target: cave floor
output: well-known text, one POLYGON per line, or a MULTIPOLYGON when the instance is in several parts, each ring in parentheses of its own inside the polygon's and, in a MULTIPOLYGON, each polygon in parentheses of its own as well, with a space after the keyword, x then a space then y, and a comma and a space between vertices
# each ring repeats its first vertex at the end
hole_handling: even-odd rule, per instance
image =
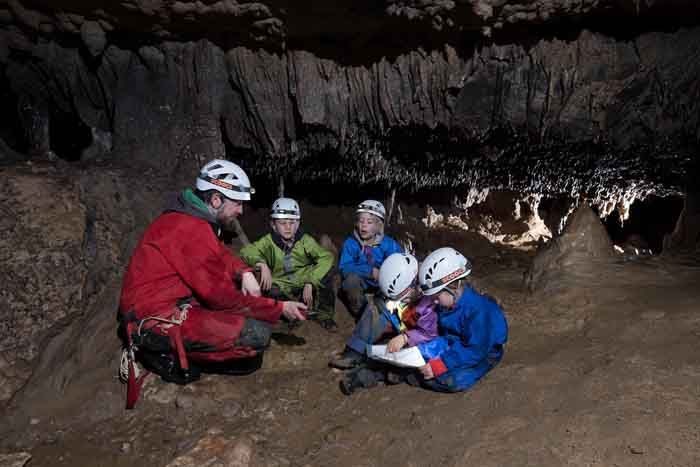
POLYGON ((474 273, 477 285, 501 301, 510 322, 510 339, 503 362, 473 389, 462 394, 437 394, 405 385, 380 386, 345 397, 337 388, 341 373, 326 366, 332 353, 341 349, 353 323, 339 305, 340 333, 333 335, 308 322, 294 332, 299 342, 274 341, 261 371, 242 377, 208 375, 186 387, 163 383, 151 376, 134 411, 112 410, 123 402, 123 388, 110 373, 98 387, 87 387, 80 403, 55 402, 70 409, 11 432, 0 441, 1 452, 29 451, 32 466, 223 465, 293 465, 378 466, 382 465, 577 466, 692 466, 700 460, 700 355, 697 351, 700 334, 700 267, 660 258, 623 262, 596 272, 596 276, 560 284, 555 291, 532 296, 521 289, 521 278, 531 259, 528 254, 502 249, 474 273))

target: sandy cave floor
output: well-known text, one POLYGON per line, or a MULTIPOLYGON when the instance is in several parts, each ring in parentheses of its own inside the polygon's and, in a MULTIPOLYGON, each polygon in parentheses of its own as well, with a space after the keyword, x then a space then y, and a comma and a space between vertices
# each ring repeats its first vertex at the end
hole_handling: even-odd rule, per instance
POLYGON ((167 384, 151 377, 135 410, 114 412, 113 406, 123 404, 123 388, 109 376, 99 387, 85 388, 84 402, 62 415, 34 421, 30 427, 8 433, 0 442, 0 452, 27 451, 33 456, 30 466, 164 466, 193 448, 202 437, 244 444, 251 453, 250 465, 382 466, 386 465, 573 466, 700 466, 700 355, 697 351, 700 334, 700 267, 660 258, 623 262, 597 271, 595 277, 581 277, 559 284, 558 292, 537 296, 524 293, 520 281, 532 257, 527 253, 493 248, 475 264, 474 283, 501 301, 510 323, 510 339, 503 362, 471 391, 459 394, 437 394, 404 385, 378 387, 346 397, 337 389, 341 373, 326 366, 332 353, 340 349, 353 324, 342 306, 337 307, 341 333, 330 335, 311 322, 294 331, 302 345, 289 345, 284 335, 271 345, 262 370, 245 377, 209 375, 186 387, 167 384))

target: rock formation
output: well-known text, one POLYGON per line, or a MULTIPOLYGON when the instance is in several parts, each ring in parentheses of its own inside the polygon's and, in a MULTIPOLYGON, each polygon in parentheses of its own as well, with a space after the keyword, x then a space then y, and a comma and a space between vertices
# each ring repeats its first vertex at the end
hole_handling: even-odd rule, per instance
POLYGON ((44 163, 4 169, 0 173, 0 195, 4 201, 1 219, 3 240, 0 244, 0 259, 3 264, 0 317, 0 339, 3 343, 0 355, 0 401, 5 402, 33 376, 34 382, 27 385, 22 397, 35 398, 48 404, 69 385, 96 368, 111 368, 120 343, 116 338, 115 323, 122 269, 143 228, 161 208, 163 196, 157 174, 128 174, 101 167, 76 172, 67 167, 44 163), (151 185, 139 189, 142 176, 150 177, 151 185))
POLYGON ((569 218, 566 226, 561 234, 546 245, 538 252, 525 276, 525 286, 531 291, 544 291, 549 292, 562 287, 572 287, 577 280, 585 281, 589 284, 596 281, 602 265, 608 264, 614 260, 613 245, 606 231, 599 218, 586 203, 582 203, 569 218))
POLYGON ((226 154, 248 165, 257 173, 353 182, 389 182, 400 187, 492 185, 543 192, 619 197, 633 185, 637 191, 679 188, 679 176, 698 136, 698 91, 698 7, 691 1, 547 1, 472 0, 468 1, 390 2, 381 7, 347 2, 288 6, 282 2, 162 2, 140 1, 84 3, 11 0, 0 11, 0 64, 16 105, 4 110, 23 124, 26 151, 43 157, 54 153, 65 159, 104 157, 176 171, 195 167, 212 154, 226 154), (630 24, 623 32, 612 26, 618 17, 630 24))

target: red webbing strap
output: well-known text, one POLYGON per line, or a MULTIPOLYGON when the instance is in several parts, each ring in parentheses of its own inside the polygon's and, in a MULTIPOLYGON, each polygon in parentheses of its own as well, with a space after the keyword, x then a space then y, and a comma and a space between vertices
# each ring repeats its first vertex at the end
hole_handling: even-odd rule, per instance
POLYGON ((143 373, 138 379, 135 377, 134 362, 130 360, 129 365, 129 378, 127 386, 127 392, 126 409, 133 409, 135 405, 139 398, 140 394, 141 388, 145 379, 151 372, 142 369, 143 373))
POLYGON ((168 335, 170 339, 171 348, 174 350, 179 361, 180 368, 185 371, 189 369, 189 367, 185 351, 180 325, 174 325, 168 329, 168 335))
POLYGON ((141 389, 145 379, 150 373, 146 370, 142 368, 142 374, 136 379, 134 365, 136 364, 131 357, 133 354, 131 353, 133 348, 132 337, 132 333, 134 332, 135 322, 131 322, 127 324, 127 337, 129 354, 129 365, 128 372, 129 372, 127 385, 126 408, 128 410, 133 409, 139 398, 141 389))

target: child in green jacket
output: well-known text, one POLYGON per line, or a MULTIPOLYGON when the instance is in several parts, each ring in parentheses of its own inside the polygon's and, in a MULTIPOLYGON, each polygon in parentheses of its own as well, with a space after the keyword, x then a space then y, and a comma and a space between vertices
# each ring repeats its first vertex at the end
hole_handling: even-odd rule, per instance
POLYGON ((337 325, 334 320, 335 304, 335 295, 331 285, 334 258, 331 252, 321 247, 312 236, 303 232, 300 228, 300 211, 298 203, 290 198, 279 198, 273 203, 271 211, 271 233, 248 245, 241 249, 240 256, 247 264, 260 270, 260 286, 265 295, 283 300, 294 297, 306 303, 311 311, 310 316, 318 321, 323 328, 331 332, 337 331, 337 325))

